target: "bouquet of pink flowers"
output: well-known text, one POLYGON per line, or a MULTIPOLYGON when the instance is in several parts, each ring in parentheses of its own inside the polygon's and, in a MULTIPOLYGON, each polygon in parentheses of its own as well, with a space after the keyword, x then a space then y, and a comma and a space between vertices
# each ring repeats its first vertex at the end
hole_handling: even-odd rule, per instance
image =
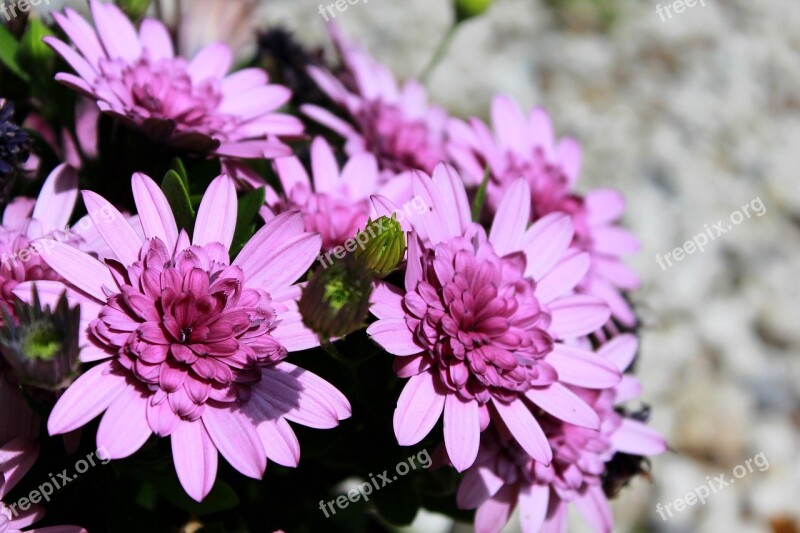
MULTIPOLYGON (((189 6, 172 22, 146 1, 89 2, 85 15, 69 8, 52 14, 52 25, 26 13, 0 28, 0 188, 2 211, 0 250, 0 533, 53 524, 35 531, 310 531, 374 531, 411 523, 421 508, 473 523, 477 532, 499 532, 517 510, 523 532, 564 531, 571 504, 596 532, 612 531, 610 499, 634 476, 647 471, 647 457, 665 451, 665 441, 647 425, 647 408, 631 404, 641 389, 631 371, 637 352, 637 316, 625 296, 639 281, 622 257, 637 251, 637 239, 618 224, 626 205, 619 191, 577 192, 582 150, 574 139, 558 138, 544 109, 523 112, 510 95, 496 95, 491 104, 491 122, 457 118, 428 101, 422 82, 401 82, 331 24, 336 58, 305 48, 279 27, 258 34, 257 54, 241 63, 226 43, 210 43, 186 56, 193 9, 224 9, 215 2, 189 6)), ((455 25, 481 14, 490 2, 456 2, 455 25)))

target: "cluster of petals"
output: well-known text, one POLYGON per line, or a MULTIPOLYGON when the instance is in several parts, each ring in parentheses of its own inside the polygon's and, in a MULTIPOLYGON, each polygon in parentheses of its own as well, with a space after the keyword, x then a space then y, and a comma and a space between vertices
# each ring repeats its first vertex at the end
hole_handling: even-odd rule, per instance
POLYGON ((379 319, 367 329, 373 339, 395 357, 395 370, 399 377, 409 378, 399 398, 394 417, 395 433, 401 445, 413 445, 426 436, 443 414, 445 447, 452 463, 460 472, 472 465, 478 452, 481 432, 492 423, 507 428, 521 448, 540 463, 549 464, 554 456, 535 412, 539 409, 565 422, 597 430, 601 424, 596 412, 567 385, 599 389, 615 386, 622 377, 614 366, 588 350, 564 342, 589 334, 607 321, 610 312, 602 299, 573 293, 589 269, 589 255, 569 247, 575 233, 569 216, 553 213, 528 227, 530 187, 523 178, 514 183, 500 205, 488 237, 482 227, 472 223, 464 185, 454 169, 444 164, 435 169, 432 177, 419 173, 413 174, 413 190, 431 209, 408 219, 413 230, 409 235, 408 260, 403 289, 381 282, 373 293, 372 313, 379 319))
POLYGON ((506 192, 518 178, 523 177, 530 184, 531 223, 553 213, 566 213, 572 217, 575 230, 574 247, 591 254, 591 269, 579 288, 580 292, 600 297, 608 304, 614 317, 627 327, 634 326, 636 319, 633 310, 621 294, 621 290, 632 290, 639 286, 638 276, 624 264, 622 257, 637 252, 640 244, 631 233, 617 225, 625 209, 624 199, 619 192, 609 189, 594 190, 583 196, 575 191, 581 167, 582 149, 574 139, 566 138, 556 141, 552 120, 543 109, 535 108, 526 116, 512 99, 501 94, 492 101, 492 129, 476 118, 467 121, 451 120, 448 126, 448 154, 461 171, 468 186, 478 187, 488 167, 487 207, 494 214, 506 192))
POLYGON ((176 55, 168 29, 161 21, 145 18, 138 31, 119 8, 112 3, 89 0, 95 29, 72 8, 53 15, 55 19, 75 48, 51 36, 44 39, 77 73, 58 73, 56 79, 96 101, 101 110, 134 127, 139 128, 156 140, 166 142, 178 148, 236 158, 269 158, 289 155, 292 151, 278 139, 282 136, 297 136, 303 132, 303 125, 296 117, 276 111, 290 100, 290 89, 269 83, 267 72, 257 68, 247 68, 228 75, 233 62, 233 53, 227 45, 220 43, 211 44, 199 51, 191 61, 176 55))
MULTIPOLYGON (((284 466, 296 466, 300 455, 299 443, 287 420, 318 428, 331 428, 350 415, 350 404, 333 386, 310 372, 283 361, 289 352, 318 346, 317 337, 303 325, 296 303, 301 288, 293 283, 304 274, 320 250, 320 236, 305 231, 301 214, 289 211, 274 218, 257 232, 232 262, 229 254, 238 215, 234 180, 223 174, 211 183, 200 204, 192 237, 178 228, 166 197, 149 177, 135 173, 132 185, 143 237, 105 199, 90 191, 82 192, 89 213, 110 212, 116 216, 94 219, 96 228, 115 256, 103 262, 65 243, 55 243, 45 260, 65 281, 35 283, 45 304, 66 291, 69 301, 81 307, 81 361, 98 362, 71 385, 57 403, 47 421, 50 434, 61 434, 77 429, 104 412, 97 434, 97 446, 106 448, 111 459, 125 458, 138 450, 151 435, 170 436, 176 472, 188 494, 201 501, 215 484, 219 452, 237 471, 254 478, 262 478, 268 458, 284 466)), ((22 283, 13 292, 23 300, 30 300, 34 283, 22 283)))
POLYGON ((342 110, 348 120, 342 119, 326 108, 309 104, 302 107, 302 111, 310 118, 329 128, 345 139, 347 152, 351 155, 367 151, 375 155, 384 177, 412 169, 418 169, 429 172, 441 161, 446 160, 445 134, 448 117, 442 108, 429 105, 424 85, 414 80, 407 81, 401 86, 387 67, 376 62, 362 50, 344 38, 333 24, 328 27, 343 61, 344 72, 338 76, 317 66, 309 66, 309 73, 323 92, 342 110))
POLYGON ((268 187, 266 202, 273 214, 297 209, 303 214, 306 230, 319 233, 322 237, 322 250, 329 250, 355 236, 359 230, 364 229, 370 213, 369 197, 377 193, 388 198, 397 199, 402 196, 401 181, 393 180, 381 186, 377 162, 374 155, 364 152, 352 156, 340 170, 335 154, 328 142, 320 137, 313 139, 311 147, 311 175, 296 156, 275 159, 273 164, 282 188, 281 193, 268 187))
MULTIPOLYGON (((0 304, 6 312, 13 316, 15 299, 13 291, 19 283, 37 280, 55 280, 59 277, 42 259, 42 248, 32 249, 31 242, 37 239, 60 232, 66 228, 71 217, 78 195, 78 177, 76 171, 65 163, 55 169, 46 180, 36 200, 19 197, 12 202, 4 209, 0 231, 0 304)), ((4 320, 0 314, 0 324, 4 320)))
MULTIPOLYGON (((497 533, 506 525, 515 507, 519 507, 521 530, 526 533, 562 533, 566 530, 568 505, 573 504, 594 532, 611 533, 613 526, 612 512, 602 486, 607 464, 617 453, 645 456, 663 453, 667 447, 663 438, 642 422, 622 415, 615 409, 621 404, 638 396, 640 386, 634 377, 627 375, 616 387, 599 391, 572 387, 573 391, 591 405, 602 421, 599 430, 587 429, 546 416, 542 424, 554 454, 552 464, 546 465, 534 460, 502 431, 490 433, 483 439, 478 458, 473 466, 466 472, 458 489, 457 501, 460 508, 476 509, 475 528, 477 533, 497 533)), ((629 366, 636 353, 637 341, 632 335, 620 335, 601 347, 597 354, 623 371, 629 366)))

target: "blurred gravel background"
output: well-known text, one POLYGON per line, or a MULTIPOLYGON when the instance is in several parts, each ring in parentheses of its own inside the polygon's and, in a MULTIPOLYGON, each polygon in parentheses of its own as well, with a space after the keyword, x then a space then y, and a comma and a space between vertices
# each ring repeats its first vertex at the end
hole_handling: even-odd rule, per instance
MULTIPOLYGON (((486 17, 465 24, 430 82, 432 96, 456 115, 486 117, 492 94, 501 90, 512 95, 524 106, 543 105, 551 112, 559 132, 577 137, 585 147, 582 187, 615 186, 629 198, 628 226, 642 238, 643 250, 632 262, 643 278, 643 288, 633 296, 644 322, 639 372, 645 387, 643 399, 653 407, 652 424, 666 435, 674 451, 653 461, 653 483, 640 479, 615 502, 616 531, 794 533, 800 530, 800 182, 800 5, 797 0, 707 0, 663 22, 656 12, 657 0, 497 0, 486 17), (710 244, 704 253, 695 252, 665 271, 656 264, 655 254, 663 255, 759 197, 766 209, 764 216, 753 215, 710 244), (704 506, 695 505, 664 522, 656 511, 657 502, 669 503, 724 473, 729 480, 734 467, 763 452, 770 468, 752 473, 714 494, 704 506)), ((362 0, 336 17, 347 33, 403 78, 420 73, 450 21, 449 0, 362 0)), ((254 23, 281 23, 296 31, 307 44, 327 42, 317 0, 268 0, 260 3, 254 23)), ((451 531, 452 525, 437 516, 421 516, 411 531, 451 531)), ((585 531, 579 519, 570 531, 585 531)))

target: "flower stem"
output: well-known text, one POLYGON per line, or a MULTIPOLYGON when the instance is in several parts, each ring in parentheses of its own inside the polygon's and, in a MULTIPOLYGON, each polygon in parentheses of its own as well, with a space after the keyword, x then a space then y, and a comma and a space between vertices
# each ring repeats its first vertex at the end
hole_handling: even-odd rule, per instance
POLYGON ((430 61, 419 77, 423 83, 426 83, 431 74, 441 61, 446 53, 457 30, 459 25, 459 22, 454 21, 447 31, 438 45, 430 61))

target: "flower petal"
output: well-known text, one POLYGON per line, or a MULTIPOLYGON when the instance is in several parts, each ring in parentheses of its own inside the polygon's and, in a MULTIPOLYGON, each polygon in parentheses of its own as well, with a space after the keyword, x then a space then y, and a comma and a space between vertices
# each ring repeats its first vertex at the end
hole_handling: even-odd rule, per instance
POLYGON ((132 189, 137 209, 144 232, 146 238, 156 237, 166 244, 169 251, 174 251, 178 236, 178 228, 170 204, 157 184, 147 175, 140 173, 135 173, 132 178, 132 189))
POLYGON ((66 391, 56 404, 52 411, 48 420, 48 430, 51 435, 67 433, 86 424, 108 408, 111 404, 129 386, 125 377, 121 375, 110 371, 113 362, 109 361, 93 367, 76 380, 66 391))
POLYGON ((214 486, 217 472, 218 460, 217 450, 203 423, 199 420, 193 422, 181 421, 171 435, 171 444, 174 463, 179 480, 189 496, 199 502, 205 498, 214 486))
POLYGON ((233 181, 228 175, 221 175, 213 180, 205 193, 198 210, 192 242, 195 245, 201 246, 211 243, 222 243, 228 250, 232 242, 237 220, 237 211, 238 207, 235 186, 233 181))
POLYGON ((532 402, 543 410, 561 420, 581 427, 600 429, 600 419, 595 411, 575 394, 559 383, 554 383, 546 387, 534 387, 528 390, 525 395, 532 402))
POLYGON ((97 432, 97 441, 98 449, 105 448, 110 459, 123 459, 135 453, 147 440, 153 434, 146 417, 147 397, 135 387, 129 386, 124 389, 110 405, 103 416, 97 432))
POLYGON ((516 400, 508 404, 497 401, 491 402, 500 417, 519 444, 531 457, 540 462, 549 465, 553 456, 549 442, 540 425, 523 401, 516 400))
POLYGON ((139 253, 143 245, 143 241, 121 213, 105 199, 92 191, 82 191, 84 203, 97 231, 124 266, 128 266, 139 260, 139 253))
POLYGON ((479 406, 476 400, 464 401, 454 394, 450 394, 445 398, 444 413, 444 438, 448 456, 458 472, 462 472, 471 466, 477 457, 480 439, 479 406))
POLYGON ((398 442, 402 446, 409 446, 417 443, 429 433, 439 419, 444 408, 445 395, 438 393, 435 389, 431 372, 425 372, 409 379, 399 397, 393 419, 394 427, 398 442))
POLYGON ((266 454, 254 424, 238 407, 213 407, 207 405, 203 413, 202 420, 205 427, 215 446, 230 465, 243 474, 254 479, 262 479, 267 463, 266 454))

